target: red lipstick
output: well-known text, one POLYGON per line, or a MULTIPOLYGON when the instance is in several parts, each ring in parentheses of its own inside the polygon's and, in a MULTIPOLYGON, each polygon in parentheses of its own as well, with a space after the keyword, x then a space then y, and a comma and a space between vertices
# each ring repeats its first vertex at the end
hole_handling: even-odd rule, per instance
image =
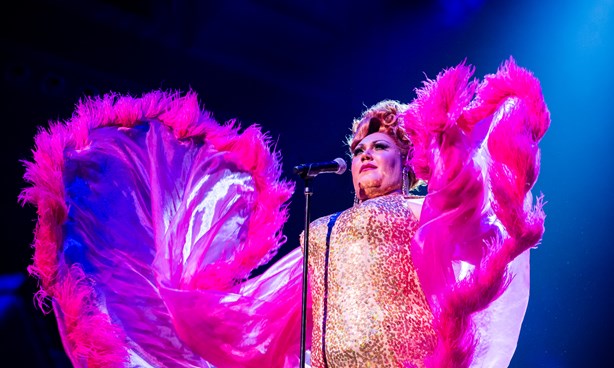
POLYGON ((378 167, 372 164, 368 163, 366 164, 362 165, 359 172, 362 173, 362 172, 368 170, 375 169, 378 167))

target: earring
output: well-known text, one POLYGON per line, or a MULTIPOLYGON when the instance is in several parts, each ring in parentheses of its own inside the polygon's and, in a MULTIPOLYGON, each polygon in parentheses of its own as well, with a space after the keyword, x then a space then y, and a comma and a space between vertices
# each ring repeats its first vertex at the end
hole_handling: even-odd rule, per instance
POLYGON ((354 194, 354 206, 357 206, 360 202, 356 194, 354 194))
POLYGON ((402 192, 405 197, 406 195, 406 197, 410 195, 410 190, 409 175, 409 171, 407 167, 403 167, 402 174, 402 192))

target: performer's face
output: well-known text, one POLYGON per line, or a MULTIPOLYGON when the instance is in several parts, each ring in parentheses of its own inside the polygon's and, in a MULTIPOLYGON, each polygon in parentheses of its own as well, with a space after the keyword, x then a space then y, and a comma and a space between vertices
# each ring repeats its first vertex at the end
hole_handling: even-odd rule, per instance
POLYGON ((402 183, 402 170, 401 153, 394 139, 384 133, 377 132, 369 135, 362 139, 353 151, 352 170, 353 183, 356 194, 360 200, 364 200, 400 191, 402 183))

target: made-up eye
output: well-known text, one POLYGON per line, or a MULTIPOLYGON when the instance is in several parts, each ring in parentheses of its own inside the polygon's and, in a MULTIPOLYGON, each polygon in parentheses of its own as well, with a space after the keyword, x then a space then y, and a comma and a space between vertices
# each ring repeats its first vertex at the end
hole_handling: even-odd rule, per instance
POLYGON ((362 146, 358 146, 360 147, 355 148, 353 152, 353 156, 355 157, 359 155, 364 152, 364 150, 362 146))

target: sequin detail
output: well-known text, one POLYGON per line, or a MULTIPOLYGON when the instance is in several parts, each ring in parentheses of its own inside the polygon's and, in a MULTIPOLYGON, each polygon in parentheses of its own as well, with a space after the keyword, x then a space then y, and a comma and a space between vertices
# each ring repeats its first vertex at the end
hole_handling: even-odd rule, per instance
POLYGON ((410 241, 417 228, 417 220, 412 213, 406 199, 401 195, 394 194, 368 200, 343 212, 339 217, 331 234, 328 268, 327 297, 324 301, 325 286, 324 281, 327 225, 330 215, 311 222, 310 230, 309 261, 309 277, 312 299, 314 325, 311 350, 312 368, 324 367, 322 340, 325 301, 326 305, 326 353, 327 367, 421 367, 426 355, 434 349, 437 340, 432 325, 432 315, 420 286, 410 255, 410 241))

